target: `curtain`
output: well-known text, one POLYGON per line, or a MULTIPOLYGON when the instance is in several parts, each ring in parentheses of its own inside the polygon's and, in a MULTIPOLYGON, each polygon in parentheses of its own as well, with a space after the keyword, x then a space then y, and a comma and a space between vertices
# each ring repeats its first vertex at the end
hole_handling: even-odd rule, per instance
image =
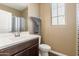
POLYGON ((25 31, 25 21, 23 17, 21 17, 13 16, 12 21, 12 32, 18 32, 25 31))

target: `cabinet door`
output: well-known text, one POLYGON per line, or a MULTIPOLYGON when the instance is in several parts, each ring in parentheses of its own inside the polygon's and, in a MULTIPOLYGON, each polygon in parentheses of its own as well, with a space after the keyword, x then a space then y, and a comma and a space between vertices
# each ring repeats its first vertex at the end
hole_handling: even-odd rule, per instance
POLYGON ((38 44, 36 44, 32 46, 16 54, 15 56, 38 56, 39 54, 38 44))

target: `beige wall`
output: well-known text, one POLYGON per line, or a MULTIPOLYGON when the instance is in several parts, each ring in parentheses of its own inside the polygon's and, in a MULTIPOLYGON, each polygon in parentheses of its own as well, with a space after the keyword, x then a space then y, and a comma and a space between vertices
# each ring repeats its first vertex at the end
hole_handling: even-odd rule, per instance
POLYGON ((75 14, 76 16, 76 12, 75 8, 76 10, 76 5, 74 4, 66 4, 66 16, 65 21, 66 19, 66 25, 59 26, 51 25, 51 12, 50 8, 51 10, 50 4, 40 4, 40 16, 42 21, 41 26, 42 33, 41 31, 42 35, 42 39, 43 43, 49 44, 52 48, 52 50, 54 50, 67 55, 76 55, 76 17, 75 14))
POLYGON ((21 11, 21 13, 25 20, 25 31, 29 30, 28 29, 28 25, 27 23, 28 17, 28 8, 25 8, 25 9, 21 11))
POLYGON ((32 22, 30 18, 31 17, 39 17, 39 4, 35 3, 32 3, 28 5, 28 29, 30 33, 33 33, 33 27, 32 22))
POLYGON ((39 4, 37 3, 32 3, 28 5, 28 17, 32 16, 37 17, 35 16, 39 17, 39 4))
POLYGON ((19 16, 21 15, 20 11, 17 10, 4 5, 0 4, 0 9, 10 12, 14 15, 19 16))

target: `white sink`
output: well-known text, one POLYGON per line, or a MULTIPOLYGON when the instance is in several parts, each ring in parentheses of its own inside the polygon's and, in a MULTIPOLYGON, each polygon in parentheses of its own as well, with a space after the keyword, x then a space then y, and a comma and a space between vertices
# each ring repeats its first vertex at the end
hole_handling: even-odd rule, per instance
POLYGON ((20 34, 20 37, 14 37, 16 36, 12 33, 7 33, 9 34, 5 33, 7 34, 0 34, 0 49, 2 49, 13 45, 27 41, 32 40, 38 37, 39 39, 39 44, 41 40, 41 37, 38 35, 29 34, 23 33, 20 34))

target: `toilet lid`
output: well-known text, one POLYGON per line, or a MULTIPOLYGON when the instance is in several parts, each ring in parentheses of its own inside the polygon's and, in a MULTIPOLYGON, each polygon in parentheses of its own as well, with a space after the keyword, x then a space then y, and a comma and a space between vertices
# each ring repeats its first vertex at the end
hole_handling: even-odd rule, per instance
POLYGON ((49 45, 45 44, 40 44, 40 46, 39 47, 43 49, 51 49, 51 47, 49 45))

